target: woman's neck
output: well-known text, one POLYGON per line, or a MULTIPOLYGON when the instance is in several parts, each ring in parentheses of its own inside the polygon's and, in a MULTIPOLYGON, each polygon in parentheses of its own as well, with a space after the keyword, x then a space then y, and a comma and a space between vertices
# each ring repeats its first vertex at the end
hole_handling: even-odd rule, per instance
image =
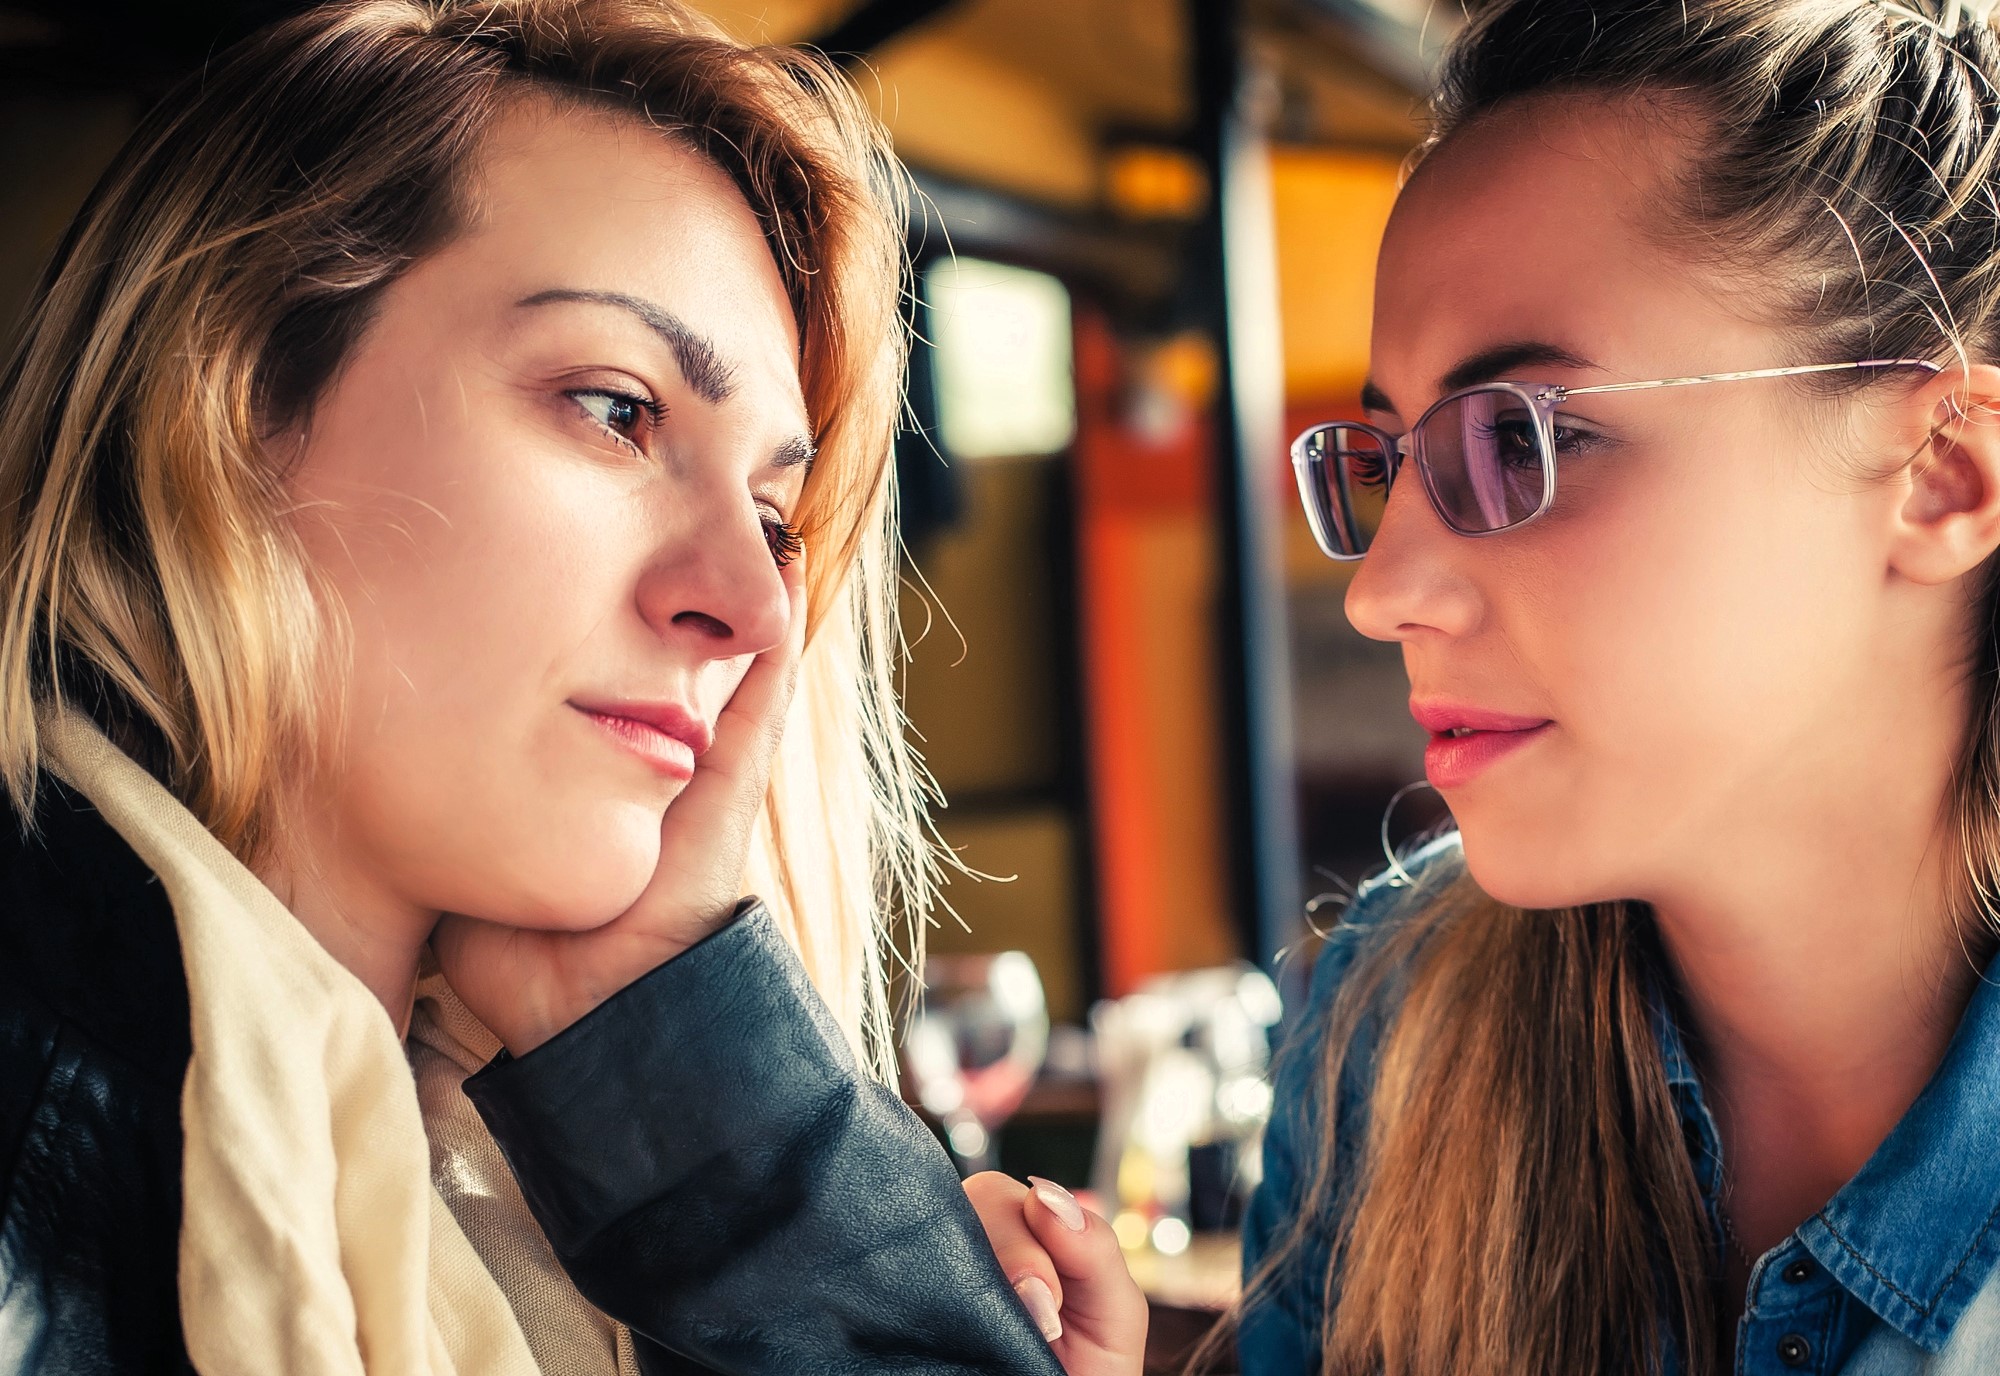
POLYGON ((400 1035, 406 1035, 412 1013, 417 970, 421 953, 440 915, 404 902, 366 882, 364 867, 353 864, 320 837, 319 829, 309 823, 284 827, 285 842, 254 871, 328 953, 366 985, 389 1014, 400 1035))
POLYGON ((1797 818, 1791 836, 1760 834, 1753 854, 1714 857, 1700 882, 1653 901, 1663 943, 1684 991, 1710 1103, 1724 1142, 1729 1221, 1753 1255, 1780 1241, 1856 1173, 1909 1108, 1939 1064, 1978 976, 1979 958, 1951 917, 1953 845, 1941 828, 1928 824, 1938 808, 1886 809, 1876 797, 1841 826, 1823 814, 1797 818))

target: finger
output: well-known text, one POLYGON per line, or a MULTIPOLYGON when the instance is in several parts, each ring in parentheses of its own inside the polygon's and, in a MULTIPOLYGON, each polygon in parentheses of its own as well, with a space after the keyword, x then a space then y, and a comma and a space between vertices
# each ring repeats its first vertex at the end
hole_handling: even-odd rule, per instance
POLYGON ((999 1172, 983 1172, 966 1180, 965 1190, 982 1223, 1004 1275, 1047 1340, 1054 1342, 1062 1335, 1061 1311, 1064 1303, 1063 1283, 1051 1258, 1026 1221, 1023 1207, 1029 1195, 1026 1187, 999 1172))
POLYGON ((689 787, 702 786, 703 791, 720 786, 751 786, 759 796, 795 690, 805 637, 806 593, 801 557, 781 571, 790 604, 785 636, 780 643, 758 654, 718 716, 714 739, 689 787))
MULTIPOLYGON (((719 820, 732 831, 756 811, 770 785, 770 775, 798 681, 798 664, 804 643, 804 581, 787 580, 790 609, 784 639, 749 662, 751 666, 716 716, 716 735, 694 768, 694 775, 664 817, 668 836, 706 829, 697 818, 719 820)), ((696 836, 687 836, 691 843, 704 849, 709 843, 696 836)))
POLYGON ((755 722, 768 721, 774 714, 781 717, 790 697, 792 682, 803 653, 807 616, 807 595, 803 554, 779 572, 789 600, 785 635, 779 643, 755 656, 750 670, 726 706, 724 711, 755 722))
POLYGON ((429 943, 440 962, 452 966, 462 965, 467 956, 484 952, 490 960, 512 961, 512 949, 521 934, 520 930, 455 913, 444 913, 432 930, 429 943))
POLYGON ((1144 1297, 1131 1277, 1115 1234, 1106 1220, 1083 1208, 1070 1192, 1052 1181, 1030 1176, 1031 1189, 1023 1203, 1022 1218, 1066 1287, 1065 1314, 1075 1323, 1093 1325, 1128 1322, 1144 1307, 1144 1297))
POLYGON ((697 762, 693 776, 662 816, 660 859, 653 878, 635 904, 613 927, 649 933, 660 915, 694 909, 716 923, 729 912, 740 889, 743 862, 756 817, 768 793, 772 767, 794 689, 803 642, 804 581, 796 562, 781 572, 789 601, 789 616, 782 642, 757 655, 718 716, 713 741, 697 762))

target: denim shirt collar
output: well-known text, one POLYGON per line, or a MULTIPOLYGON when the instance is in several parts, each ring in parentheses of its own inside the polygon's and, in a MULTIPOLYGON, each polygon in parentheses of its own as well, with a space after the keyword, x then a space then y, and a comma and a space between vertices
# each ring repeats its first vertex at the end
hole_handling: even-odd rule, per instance
POLYGON ((1671 1096, 1679 1115, 1684 1142, 1708 1216, 1718 1255, 1728 1246, 1719 1202, 1722 1185, 1722 1146, 1718 1127, 1706 1101, 1694 1062, 1665 983, 1664 971, 1656 971, 1650 992, 1652 1019, 1671 1096))
MULTIPOLYGON (((2000 957, 1993 959, 1978 984, 1940 1065, 1917 1099, 1853 1179, 1797 1230, 1797 1238, 1830 1275, 1886 1323, 1930 1353, 1942 1349, 1959 1317, 2000 1261, 2000 1018, 2000 957)), ((1663 990, 1655 990, 1654 1023, 1669 1084, 1719 1248, 1724 1237, 1718 1201, 1722 1172, 1721 1142, 1685 1039, 1663 990)))

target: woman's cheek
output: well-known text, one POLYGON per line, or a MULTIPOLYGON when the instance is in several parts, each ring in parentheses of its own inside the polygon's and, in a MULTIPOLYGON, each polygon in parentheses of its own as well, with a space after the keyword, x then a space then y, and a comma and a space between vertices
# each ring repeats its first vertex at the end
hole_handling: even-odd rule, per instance
POLYGON ((1598 538, 1597 522, 1552 523, 1539 540, 1488 586, 1492 614, 1507 650, 1498 671, 1516 697, 1503 705, 1546 714, 1556 722, 1554 734, 1496 775, 1490 788, 1472 790, 1459 814, 1475 879, 1501 900, 1536 907, 1590 901, 1623 883, 1638 855, 1629 853, 1690 746, 1689 698, 1703 696, 1688 677, 1698 671, 1700 629, 1671 585, 1673 575, 1644 548, 1598 538))

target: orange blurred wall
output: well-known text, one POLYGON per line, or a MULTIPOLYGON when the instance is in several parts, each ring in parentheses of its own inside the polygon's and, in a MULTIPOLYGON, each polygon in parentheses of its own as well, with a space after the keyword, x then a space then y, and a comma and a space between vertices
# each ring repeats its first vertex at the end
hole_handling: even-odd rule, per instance
MULTIPOLYGON (((1082 632, 1105 993, 1122 995, 1154 973, 1217 963, 1239 954, 1228 907, 1215 626, 1219 567, 1212 508, 1214 447, 1203 384, 1167 358, 1171 375, 1156 389, 1179 396, 1191 423, 1152 438, 1136 432, 1125 407, 1142 365, 1095 315, 1084 311, 1077 318, 1078 429, 1075 468, 1082 632)), ((1358 411, 1358 389, 1365 374, 1376 251, 1399 181, 1399 160, 1379 154, 1279 147, 1271 158, 1289 421, 1297 426, 1358 411)), ((1318 555, 1298 510, 1288 464, 1281 453, 1268 460, 1285 511, 1287 579, 1294 587, 1336 579, 1348 569, 1318 555)), ((1187 355, 1195 341, 1169 343, 1187 355)))
POLYGON ((1088 729, 1104 993, 1121 997, 1153 974, 1223 963, 1239 954, 1228 907, 1215 626, 1219 563, 1212 503, 1212 350, 1191 336, 1168 342, 1146 360, 1134 358, 1096 311, 1079 311, 1076 321, 1077 432, 1074 471, 1084 698, 1088 729), (1133 394, 1148 388, 1178 419, 1157 434, 1133 423, 1133 394))
MULTIPOLYGON (((1359 389, 1367 373, 1376 252, 1400 183, 1401 160, 1383 154, 1281 146, 1273 150, 1271 162, 1285 366, 1286 438, 1315 423, 1335 418, 1360 418, 1359 389)), ((1273 457, 1273 473, 1284 513, 1284 560, 1287 583, 1295 588, 1343 584, 1353 568, 1324 558, 1315 547, 1296 499, 1288 460, 1283 454, 1273 457)))

